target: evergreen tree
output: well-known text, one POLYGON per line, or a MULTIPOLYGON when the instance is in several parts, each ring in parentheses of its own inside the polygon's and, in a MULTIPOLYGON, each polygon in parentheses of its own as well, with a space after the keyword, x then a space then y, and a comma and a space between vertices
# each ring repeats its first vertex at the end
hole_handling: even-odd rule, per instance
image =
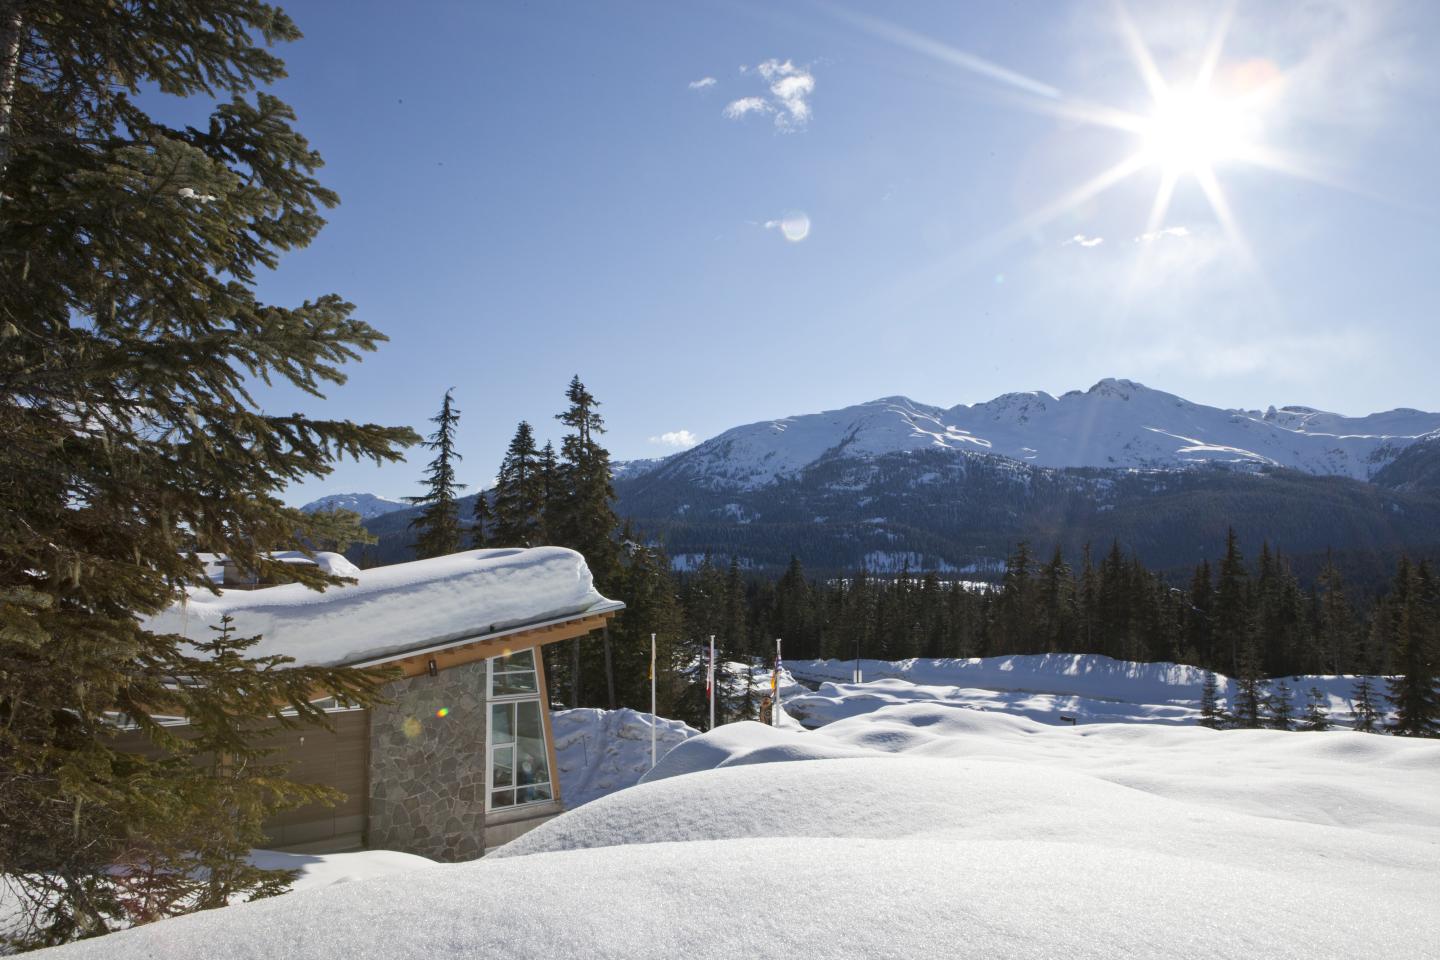
POLYGON ((1087 543, 1083 547, 1082 570, 1077 589, 1077 600, 1079 625, 1078 629, 1080 649, 1086 651, 1096 651, 1101 635, 1098 621, 1099 593, 1098 576, 1093 566, 1091 545, 1087 543))
POLYGON ((614 494, 612 487, 609 453, 598 441, 605 431, 603 419, 598 412, 599 403, 576 375, 567 388, 568 409, 555 417, 569 429, 561 443, 561 458, 558 467, 558 495, 553 498, 554 527, 551 532, 555 542, 583 553, 602 593, 616 572, 618 554, 614 539, 619 523, 613 508, 614 494))
POLYGON ((559 493, 559 465, 553 443, 548 439, 539 454, 539 467, 541 479, 542 515, 542 526, 548 531, 558 529, 558 518, 555 513, 555 507, 559 493))
POLYGON ((1398 675, 1390 679, 1388 699, 1395 711, 1395 720, 1391 727, 1392 732, 1402 735, 1431 737, 1440 735, 1440 594, 1426 564, 1414 565, 1402 557, 1388 602, 1391 608, 1394 626, 1395 649, 1394 658, 1398 675))
MULTIPOLYGON (((1240 673, 1242 651, 1250 634, 1250 619, 1246 594, 1247 574, 1234 529, 1227 530, 1226 551, 1220 565, 1214 597, 1212 627, 1214 654, 1228 675, 1236 678, 1240 673)), ((1261 669, 1256 663, 1255 670, 1261 669)))
POLYGON ((1354 730, 1362 732, 1376 732, 1381 718, 1375 700, 1375 693, 1373 683, 1370 677, 1363 674, 1355 678, 1351 697, 1354 716, 1354 730))
POLYGON ((1233 696, 1231 713, 1237 726, 1253 729, 1261 726, 1263 707, 1266 701, 1264 682, 1261 677, 1257 650, 1253 641, 1245 641, 1242 645, 1238 675, 1232 679, 1235 691, 1233 696))
POLYGON ((283 77, 283 63, 268 47, 300 36, 284 12, 255 0, 118 4, 102 0, 6 3, 0 42, 0 487, 0 864, 0 877, 29 920, 11 945, 53 944, 196 907, 274 892, 286 880, 248 868, 242 854, 259 841, 258 824, 279 809, 317 797, 265 760, 217 766, 220 756, 252 757, 257 728, 324 722, 310 698, 331 695, 367 703, 374 690, 366 675, 249 657, 246 643, 227 635, 202 645, 145 630, 139 620, 209 584, 197 551, 222 552, 246 572, 318 587, 341 582, 319 568, 276 563, 268 552, 346 536, 332 516, 303 514, 280 499, 287 486, 326 474, 339 456, 394 462, 416 437, 407 430, 266 412, 248 387, 276 379, 313 395, 344 381, 342 366, 385 340, 338 295, 325 294, 294 307, 264 303, 255 292, 256 275, 315 237, 336 197, 314 178, 321 160, 294 128, 291 108, 258 88, 283 77), (197 94, 209 119, 186 127, 146 113, 148 105, 197 94), (156 746, 150 758, 115 750, 113 712, 130 716, 156 746), (185 743, 151 719, 165 713, 192 719, 185 743), (298 715, 276 720, 281 705, 298 715))
POLYGON ((518 426, 503 458, 494 487, 493 502, 490 509, 493 516, 490 539, 496 546, 513 547, 537 546, 543 542, 545 506, 543 479, 532 428, 528 422, 522 421, 518 426))
POLYGON ((748 629, 747 603, 745 584, 738 558, 732 556, 725 575, 724 596, 724 612, 721 631, 726 640, 726 649, 734 659, 748 663, 753 651, 748 629))
POLYGON ((1318 582, 1319 609, 1315 649, 1320 655, 1319 672, 1340 673, 1351 660, 1354 652, 1354 617, 1345 593, 1341 575, 1329 553, 1318 582))
MULTIPOLYGON (((782 638, 789 656, 798 659, 804 658, 816 645, 812 643, 812 589, 805 576, 803 567, 798 558, 793 554, 785 573, 776 584, 774 596, 774 611, 771 622, 773 634, 782 638)), ((894 642, 894 635, 881 632, 880 637, 881 642, 894 642)), ((767 649, 763 654, 772 652, 767 649)))
POLYGON ((1029 542, 1021 540, 1007 559, 999 596, 999 607, 995 624, 999 648, 992 648, 992 655, 1017 653, 1034 640, 1033 615, 1035 611, 1032 565, 1033 560, 1029 542))
POLYGON ((1294 728, 1294 713, 1293 690, 1285 680, 1280 679, 1265 700, 1269 714, 1269 722, 1273 729, 1289 731, 1294 728))
POLYGON ((1312 686, 1308 692, 1306 709, 1301 721, 1301 729, 1309 731, 1326 731, 1330 726, 1328 704, 1328 697, 1317 687, 1312 686))
POLYGON ((1206 670, 1204 676, 1202 688, 1200 725, 1214 729, 1218 729, 1222 724, 1222 712, 1219 705, 1218 692, 1218 683, 1214 672, 1206 670))
POLYGON ((494 521, 493 513, 486 491, 482 490, 477 493, 472 510, 471 543, 472 549, 482 549, 492 546, 492 539, 490 534, 494 521))
POLYGON ((422 445, 436 454, 426 469, 425 494, 406 498, 408 502, 424 508, 410 523, 410 528, 419 531, 413 549, 419 559, 442 556, 457 552, 461 547, 461 532, 458 501, 458 494, 466 485, 457 482, 455 466, 462 456, 454 450, 454 434, 461 412, 453 406, 452 389, 445 392, 440 412, 429 421, 438 426, 422 445))

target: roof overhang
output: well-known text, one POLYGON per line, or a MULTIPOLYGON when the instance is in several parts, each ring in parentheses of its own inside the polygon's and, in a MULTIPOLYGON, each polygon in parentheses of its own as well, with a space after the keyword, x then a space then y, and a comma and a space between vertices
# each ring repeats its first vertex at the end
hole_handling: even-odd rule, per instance
POLYGON ((437 671, 502 654, 508 650, 528 648, 583 636, 604 627, 610 619, 626 607, 621 601, 606 600, 581 611, 560 617, 519 624, 395 651, 382 656, 340 663, 335 666, 359 668, 396 667, 407 677, 416 676, 430 671, 429 663, 433 660, 437 671))

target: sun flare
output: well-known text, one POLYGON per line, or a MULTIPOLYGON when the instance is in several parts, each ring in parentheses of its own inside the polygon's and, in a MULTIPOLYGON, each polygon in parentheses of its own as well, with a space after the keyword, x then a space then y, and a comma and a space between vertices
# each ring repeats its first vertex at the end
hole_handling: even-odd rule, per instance
POLYGON ((1204 89, 1166 91, 1157 99, 1152 112, 1140 125, 1143 155, 1147 163, 1161 167, 1167 175, 1201 174, 1219 163, 1245 156, 1253 136, 1253 119, 1236 103, 1216 96, 1204 89))

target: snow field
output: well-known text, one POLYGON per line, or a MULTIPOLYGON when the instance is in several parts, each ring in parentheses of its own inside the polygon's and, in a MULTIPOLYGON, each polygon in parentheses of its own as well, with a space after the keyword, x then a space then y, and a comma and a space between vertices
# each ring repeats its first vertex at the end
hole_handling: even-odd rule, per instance
MULTIPOLYGON (((834 718, 815 730, 737 722, 700 736, 672 721, 660 721, 675 746, 648 772, 650 717, 630 711, 565 711, 555 715, 563 790, 579 806, 476 862, 304 889, 281 898, 169 921, 64 948, 72 956, 248 958, 298 956, 399 960, 484 956, 617 958, 850 957, 1074 958, 1177 957, 1294 960, 1349 956, 1440 957, 1440 803, 1440 742, 1336 731, 1209 730, 1186 719, 1154 722, 1060 724, 1056 711, 1109 703, 1115 716, 1145 721, 1161 707, 1193 712, 1202 675, 1191 668, 1078 656, 864 664, 867 676, 895 675, 862 685, 826 682, 814 693, 784 676, 786 708, 832 702, 834 718), (976 708, 980 693, 1013 712, 976 708), (1022 697, 1056 698, 1045 710, 1022 697)), ((850 677, 851 662, 786 664, 800 677, 850 677)))
MULTIPOLYGON (((1061 717, 1074 717, 1077 723, 1142 723, 1195 724, 1199 722, 1204 671, 1196 667, 1170 663, 1135 663, 1096 655, 1052 654, 964 659, 860 660, 864 683, 852 684, 854 660, 791 661, 787 666, 798 679, 818 684, 817 690, 793 690, 783 698, 788 712, 807 727, 816 727, 888 705, 916 702, 937 702, 1028 717, 1042 722, 1062 723, 1061 717)), ((1347 725, 1353 722, 1353 676, 1307 676, 1281 677, 1291 688, 1296 720, 1304 713, 1308 692, 1313 686, 1323 693, 1331 723, 1347 725)), ((1223 704, 1235 692, 1231 679, 1217 673, 1217 695, 1223 704)), ((1384 712, 1384 679, 1376 677, 1374 687, 1377 707, 1384 712)))
POLYGON ((1074 957, 1308 958, 1340 956, 1427 957, 1440 949, 1433 890, 1440 871, 1440 816, 1432 800, 1440 786, 1440 744, 1350 733, 1298 734, 1109 725, 1077 730, 954 707, 914 704, 889 707, 806 734, 744 723, 686 740, 669 755, 705 754, 714 768, 657 779, 594 801, 547 823, 484 860, 335 886, 162 923, 65 948, 70 956, 227 958, 289 956, 374 958, 539 957, 1074 957), (745 755, 787 744, 798 757, 804 740, 855 750, 854 757, 803 762, 741 763, 745 755))

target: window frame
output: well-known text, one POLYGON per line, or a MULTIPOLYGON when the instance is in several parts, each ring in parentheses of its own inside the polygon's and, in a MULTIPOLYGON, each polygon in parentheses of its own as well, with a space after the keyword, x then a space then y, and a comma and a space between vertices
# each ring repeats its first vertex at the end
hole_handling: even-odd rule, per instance
POLYGON ((550 754, 550 736, 540 689, 539 670, 544 669, 535 646, 488 657, 486 670, 485 805, 486 814, 507 812, 555 802, 555 785, 550 754), (537 706, 542 757, 547 773, 546 778, 524 786, 529 788, 544 787, 549 795, 539 799, 500 805, 494 804, 496 759, 496 750, 511 749, 511 784, 497 788, 514 792, 523 788, 514 781, 518 780, 519 704, 533 701, 537 706), (507 670, 500 673, 533 673, 536 679, 534 691, 495 695, 496 666, 503 658, 527 652, 531 657, 532 671, 507 670), (508 707, 510 712, 512 739, 508 743, 495 744, 494 708, 498 706, 508 707))

